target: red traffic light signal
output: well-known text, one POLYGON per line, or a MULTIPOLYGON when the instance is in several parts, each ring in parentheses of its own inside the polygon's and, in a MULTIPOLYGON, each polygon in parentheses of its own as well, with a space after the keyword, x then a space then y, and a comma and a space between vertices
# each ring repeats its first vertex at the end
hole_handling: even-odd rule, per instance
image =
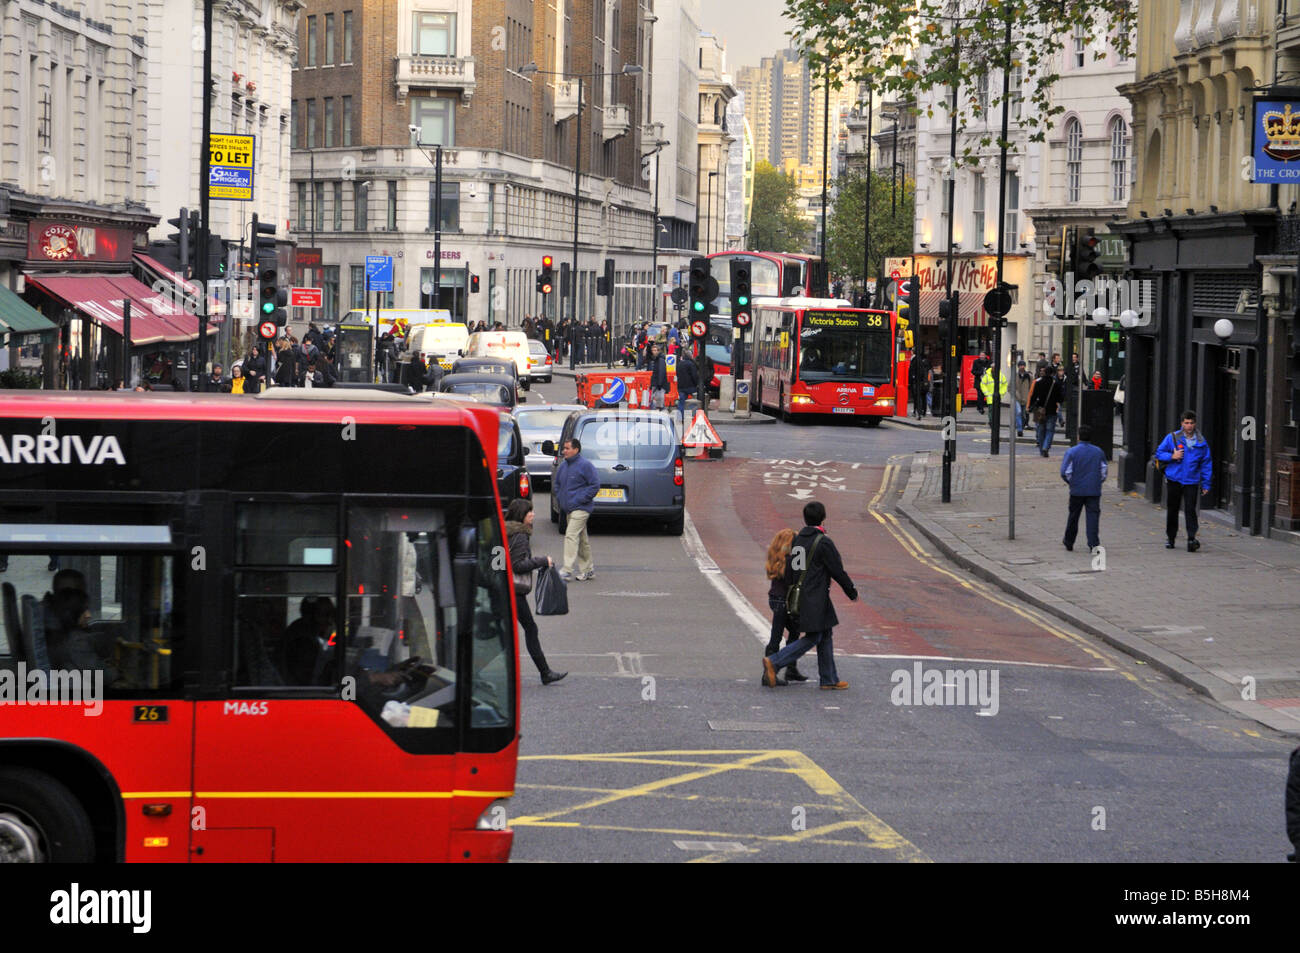
POLYGON ((543 269, 551 269, 553 266, 553 260, 552 256, 543 256, 542 263, 543 269))

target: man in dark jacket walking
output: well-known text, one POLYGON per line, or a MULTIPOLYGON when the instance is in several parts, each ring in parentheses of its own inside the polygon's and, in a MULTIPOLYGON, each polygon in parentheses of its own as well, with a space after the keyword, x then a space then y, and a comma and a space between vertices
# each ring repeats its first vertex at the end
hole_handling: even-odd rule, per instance
POLYGON ((1063 394, 1061 385, 1056 374, 1051 367, 1043 369, 1030 392, 1028 407, 1030 413, 1036 420, 1036 436, 1041 456, 1048 457, 1057 424, 1057 413, 1063 394))
POLYGON ((594 508, 594 500, 599 488, 599 479, 592 464, 581 456, 581 443, 577 438, 564 441, 562 452, 563 459, 556 470, 553 482, 553 493, 560 512, 566 520, 564 554, 561 576, 567 581, 574 572, 576 559, 577 579, 582 582, 594 577, 594 567, 586 525, 594 508))
POLYGON ((701 385, 699 370, 688 349, 682 349, 678 351, 677 368, 678 409, 685 427, 685 404, 688 397, 698 397, 701 385))
POLYGON ((1063 543, 1068 551, 1072 551, 1077 536, 1080 511, 1086 509, 1086 533, 1089 550, 1094 552, 1099 545, 1100 494, 1109 469, 1105 453, 1091 442, 1093 435, 1091 426, 1085 424, 1079 427, 1079 443, 1065 452, 1059 473, 1069 487, 1069 510, 1063 543))
POLYGON ((764 658, 762 684, 769 687, 784 683, 778 681, 777 670, 792 664, 814 646, 817 650, 820 688, 826 690, 845 690, 849 683, 839 680, 833 656, 832 629, 839 621, 830 600, 830 583, 833 578, 852 602, 857 600, 858 592, 844 570, 837 548, 822 526, 826 515, 825 506, 816 500, 805 505, 803 512, 805 526, 795 538, 787 564, 785 578, 788 587, 799 584, 802 576, 801 594, 797 623, 804 636, 775 654, 764 658))

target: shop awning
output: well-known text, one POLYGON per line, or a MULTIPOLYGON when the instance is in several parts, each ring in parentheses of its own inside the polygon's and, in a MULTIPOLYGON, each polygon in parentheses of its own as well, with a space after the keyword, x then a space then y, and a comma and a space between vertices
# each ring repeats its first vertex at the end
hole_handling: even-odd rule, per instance
POLYGON ((57 326, 24 301, 17 294, 0 285, 0 335, 39 333, 57 330, 57 326))
MULTIPOLYGON (((199 286, 185 279, 179 274, 156 259, 150 256, 138 253, 134 256, 136 261, 143 266, 147 274, 151 274, 183 290, 184 294, 190 298, 197 299, 200 294, 199 286)), ((215 296, 209 296, 208 312, 209 320, 225 314, 225 303, 215 296)))
MULTIPOLYGON (((958 320, 959 326, 988 326, 988 316, 983 306, 984 292, 960 291, 958 298, 959 313, 958 320)), ((926 290, 922 289, 919 296, 919 324, 933 326, 938 324, 939 304, 945 297, 945 289, 926 290)))
POLYGON ((39 276, 27 275, 28 283, 46 292, 105 327, 120 335, 123 331, 123 307, 126 300, 131 300, 131 344, 136 345, 190 341, 198 338, 198 318, 188 313, 171 298, 160 294, 128 275, 79 275, 39 276))

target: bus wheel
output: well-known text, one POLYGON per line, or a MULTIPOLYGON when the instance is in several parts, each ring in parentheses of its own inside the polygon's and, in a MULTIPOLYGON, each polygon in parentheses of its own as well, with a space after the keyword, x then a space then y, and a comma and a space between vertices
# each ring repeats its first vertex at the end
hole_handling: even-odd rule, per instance
POLYGON ((0 768, 0 862, 39 863, 89 863, 94 859, 93 832, 89 818, 84 809, 66 786, 41 772, 21 767, 0 768))
POLYGON ((880 427, 882 418, 878 416, 869 416, 864 418, 863 418, 866 426, 870 428, 880 427))

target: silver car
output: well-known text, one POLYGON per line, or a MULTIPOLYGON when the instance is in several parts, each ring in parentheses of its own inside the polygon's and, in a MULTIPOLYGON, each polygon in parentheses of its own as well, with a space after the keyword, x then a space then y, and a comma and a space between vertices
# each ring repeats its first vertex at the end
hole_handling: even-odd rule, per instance
POLYGON ((549 484, 554 457, 541 452, 542 443, 548 440, 558 442, 565 422, 572 413, 587 409, 577 404, 548 404, 531 407, 519 407, 514 415, 520 429, 527 452, 525 464, 531 480, 537 485, 539 480, 543 484, 549 484))
POLYGON ((542 341, 535 339, 529 339, 529 366, 528 377, 532 380, 537 380, 547 383, 553 382, 553 359, 542 341))

